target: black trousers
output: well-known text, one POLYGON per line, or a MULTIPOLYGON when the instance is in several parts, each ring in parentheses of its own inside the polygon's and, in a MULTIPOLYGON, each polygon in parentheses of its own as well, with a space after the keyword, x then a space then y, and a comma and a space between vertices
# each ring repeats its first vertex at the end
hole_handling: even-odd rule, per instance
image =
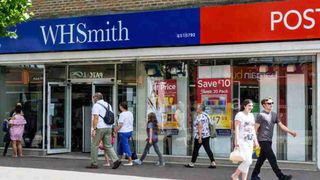
POLYGON ((202 144, 207 154, 210 159, 211 162, 215 161, 213 154, 210 148, 210 137, 207 137, 202 139, 202 143, 200 144, 199 145, 198 139, 194 139, 194 147, 193 151, 192 158, 191 162, 194 163, 196 162, 198 155, 199 149, 201 148, 202 144))
POLYGON ((259 146, 260 144, 261 150, 260 155, 258 159, 254 169, 252 173, 252 177, 257 176, 259 175, 260 171, 261 168, 265 160, 268 159, 269 162, 274 172, 279 179, 282 179, 284 175, 281 171, 278 166, 276 157, 272 149, 272 142, 270 141, 259 141, 259 146))
POLYGON ((8 149, 9 146, 11 141, 9 132, 7 132, 4 137, 4 141, 5 147, 4 146, 3 156, 6 156, 8 149))
POLYGON ((5 145, 4 151, 3 152, 3 156, 6 156, 8 149, 8 148, 10 144, 10 142, 6 142, 5 145))

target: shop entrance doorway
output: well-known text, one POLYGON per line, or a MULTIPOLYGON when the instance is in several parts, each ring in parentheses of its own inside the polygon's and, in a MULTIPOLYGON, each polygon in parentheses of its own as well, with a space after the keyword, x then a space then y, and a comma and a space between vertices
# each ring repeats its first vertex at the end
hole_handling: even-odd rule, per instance
POLYGON ((108 84, 104 82, 94 82, 90 83, 72 83, 71 114, 71 152, 90 152, 91 142, 91 136, 92 116, 91 111, 93 103, 92 101, 92 97, 96 92, 100 92, 104 95, 104 100, 113 105, 113 84, 108 84))
POLYGON ((92 96, 97 92, 101 92, 105 100, 113 106, 114 97, 113 90, 114 86, 113 82, 102 81, 96 82, 91 81, 83 82, 75 82, 71 81, 70 83, 56 82, 49 82, 48 85, 47 125, 47 153, 51 154, 73 152, 90 152, 91 142, 91 126, 92 116, 91 111, 93 103, 92 100, 92 96))
POLYGON ((61 153, 70 152, 70 94, 70 87, 68 84, 57 82, 48 82, 47 111, 47 154, 61 153))
POLYGON ((92 88, 91 84, 72 84, 72 93, 71 102, 72 106, 71 111, 71 151, 74 152, 86 152, 86 150, 87 138, 90 142, 90 133, 89 135, 85 130, 87 129, 86 126, 91 126, 90 121, 91 123, 91 114, 90 110, 92 105, 92 91, 91 93, 92 88))

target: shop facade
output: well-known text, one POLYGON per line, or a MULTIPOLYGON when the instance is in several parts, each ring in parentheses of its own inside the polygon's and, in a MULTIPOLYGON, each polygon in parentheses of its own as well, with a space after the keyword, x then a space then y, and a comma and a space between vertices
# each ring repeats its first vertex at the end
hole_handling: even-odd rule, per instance
MULTIPOLYGON (((211 140, 211 146, 216 157, 227 158, 233 147, 233 118, 243 100, 250 97, 256 105, 253 111, 256 115, 262 108, 259 102, 264 97, 271 96, 275 103, 274 109, 283 123, 299 134, 297 138, 290 137, 278 130, 275 131, 273 146, 279 160, 294 162, 312 163, 319 168, 319 131, 317 127, 319 123, 318 112, 319 77, 318 73, 320 48, 316 25, 320 20, 316 15, 318 3, 299 3, 299 8, 294 9, 296 2, 273 2, 244 5, 198 8, 111 15, 39 20, 28 22, 17 27, 22 31, 18 40, 1 39, 0 58, 1 103, 0 108, 2 119, 6 117, 17 102, 22 102, 27 123, 24 138, 24 148, 49 154, 90 151, 90 141, 92 94, 102 92, 106 100, 111 103, 118 115, 118 104, 122 101, 128 101, 130 111, 135 114, 135 127, 134 138, 137 143, 137 152, 142 153, 146 137, 146 117, 149 112, 155 112, 162 128, 159 140, 160 150, 168 156, 190 156, 192 149, 192 124, 195 117, 195 106, 199 103, 205 104, 207 113, 218 122, 217 132, 219 137, 211 140), (227 15, 221 18, 222 13, 227 15)), ((200 156, 206 156, 203 150, 200 156)))

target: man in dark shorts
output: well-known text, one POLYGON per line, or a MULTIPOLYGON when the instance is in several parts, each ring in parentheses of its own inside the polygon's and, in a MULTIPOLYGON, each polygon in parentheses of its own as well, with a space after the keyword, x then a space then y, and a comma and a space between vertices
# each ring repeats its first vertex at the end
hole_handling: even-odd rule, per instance
POLYGON ((296 137, 296 132, 291 131, 291 130, 281 123, 277 116, 276 112, 272 112, 273 105, 273 101, 271 97, 267 97, 262 100, 261 103, 264 109, 262 112, 257 115, 255 126, 256 131, 258 135, 257 136, 261 150, 260 155, 258 159, 254 169, 251 176, 251 180, 260 180, 259 174, 262 166, 265 160, 268 159, 269 162, 274 172, 279 179, 280 180, 288 180, 292 179, 292 175, 286 175, 282 173, 278 166, 276 157, 272 149, 272 141, 274 125, 277 123, 281 130, 282 130, 288 133, 294 137, 296 137))

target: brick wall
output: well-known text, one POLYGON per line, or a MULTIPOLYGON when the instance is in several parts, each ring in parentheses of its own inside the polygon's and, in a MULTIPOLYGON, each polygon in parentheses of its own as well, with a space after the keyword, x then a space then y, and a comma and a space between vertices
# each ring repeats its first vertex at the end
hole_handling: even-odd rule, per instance
POLYGON ((51 18, 56 17, 75 16, 88 15, 109 14, 116 13, 133 12, 151 10, 166 9, 170 9, 192 7, 198 7, 212 5, 220 5, 240 3, 248 3, 266 1, 278 1, 276 0, 32 0, 33 6, 31 11, 35 14, 33 18, 51 18))

